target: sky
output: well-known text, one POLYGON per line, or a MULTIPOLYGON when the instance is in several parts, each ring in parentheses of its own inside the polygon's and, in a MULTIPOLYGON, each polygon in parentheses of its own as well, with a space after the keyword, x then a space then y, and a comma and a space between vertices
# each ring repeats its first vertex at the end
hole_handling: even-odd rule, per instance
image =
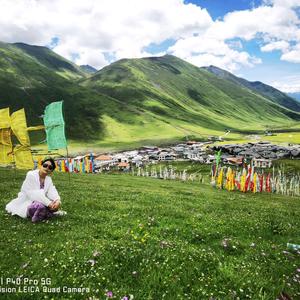
POLYGON ((121 58, 137 58, 172 54, 199 67, 214 65, 253 82, 258 80, 271 85, 285 92, 300 92, 300 0, 125 0, 0 0, 0 41, 10 43, 19 42, 48 47, 57 53, 79 65, 88 64, 99 69, 121 58))

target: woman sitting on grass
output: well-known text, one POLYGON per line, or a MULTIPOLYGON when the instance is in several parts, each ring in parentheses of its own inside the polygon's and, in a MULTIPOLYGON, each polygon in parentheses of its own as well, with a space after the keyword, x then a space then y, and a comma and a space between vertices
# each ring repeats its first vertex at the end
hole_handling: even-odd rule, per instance
POLYGON ((51 158, 47 158, 42 161, 42 165, 40 169, 27 172, 26 178, 22 185, 21 190, 17 198, 6 205, 7 212, 13 215, 17 215, 23 218, 30 218, 34 223, 48 219, 56 215, 63 215, 67 213, 60 210, 59 209, 61 205, 60 197, 50 177, 56 166, 54 160, 51 158))

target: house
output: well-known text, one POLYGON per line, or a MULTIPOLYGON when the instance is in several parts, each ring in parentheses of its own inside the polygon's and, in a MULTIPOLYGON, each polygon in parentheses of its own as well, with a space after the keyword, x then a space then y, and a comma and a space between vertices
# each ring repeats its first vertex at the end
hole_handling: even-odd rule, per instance
POLYGON ((104 166, 108 167, 113 165, 114 163, 113 157, 108 155, 100 155, 94 159, 94 164, 95 162, 96 167, 106 167, 104 166))
POLYGON ((140 148, 139 151, 140 152, 147 153, 153 151, 157 151, 160 149, 156 146, 144 146, 140 148))
POLYGON ((169 160, 174 160, 176 158, 176 154, 164 151, 163 151, 161 152, 160 152, 158 156, 158 160, 164 160, 162 161, 169 160))
POLYGON ((154 152, 149 152, 148 155, 148 159, 149 161, 158 160, 158 151, 152 151, 154 152))
POLYGON ((268 159, 259 159, 253 158, 252 163, 254 167, 263 168, 270 168, 272 165, 272 161, 268 159))
POLYGON ((177 146, 171 148, 174 152, 180 155, 182 155, 185 150, 185 145, 181 146, 177 145, 177 146))
POLYGON ((95 156, 97 155, 93 152, 91 152, 86 154, 83 156, 88 158, 89 159, 97 157, 95 156))
POLYGON ((197 143, 196 141, 187 141, 186 144, 189 145, 193 145, 197 143))
POLYGON ((203 160, 203 157, 207 154, 204 151, 190 150, 183 152, 183 157, 190 160, 203 160))
POLYGON ((214 155, 208 155, 206 159, 205 163, 208 164, 214 163, 216 159, 214 155))
POLYGON ((113 160, 113 158, 111 156, 107 155, 99 155, 101 156, 97 156, 95 159, 95 161, 104 163, 105 162, 112 162, 113 160))
POLYGON ((114 160, 119 163, 123 162, 127 163, 129 162, 129 158, 123 153, 119 153, 118 155, 117 153, 114 157, 114 160))
POLYGON ((85 157, 83 156, 77 156, 73 158, 73 159, 78 161, 83 159, 85 157))
POLYGON ((124 170, 122 171, 126 170, 129 170, 130 165, 128 164, 130 163, 124 162, 119 162, 117 166, 119 170, 124 170))
POLYGON ((227 157, 226 160, 228 164, 235 165, 242 165, 243 163, 243 157, 227 157))
POLYGON ((133 165, 136 165, 134 166, 139 167, 143 165, 143 156, 139 155, 137 155, 133 157, 131 161, 133 165))

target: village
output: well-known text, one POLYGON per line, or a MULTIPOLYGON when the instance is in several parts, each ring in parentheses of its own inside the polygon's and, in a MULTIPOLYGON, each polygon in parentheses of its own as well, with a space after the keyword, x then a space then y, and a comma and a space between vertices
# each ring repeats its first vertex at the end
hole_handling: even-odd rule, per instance
POLYGON ((106 153, 102 154, 90 153, 69 158, 57 158, 58 170, 63 172, 90 173, 99 173, 113 170, 124 171, 128 171, 134 167, 141 167, 149 165, 154 165, 160 162, 189 161, 198 162, 202 164, 213 164, 216 160, 216 152, 220 153, 220 159, 221 163, 226 164, 240 166, 244 163, 251 163, 254 167, 265 168, 271 168, 273 160, 282 159, 300 159, 300 145, 290 145, 285 146, 272 144, 268 142, 251 142, 243 144, 229 144, 215 145, 212 141, 207 142, 187 141, 187 142, 167 147, 149 146, 144 146, 136 150, 126 151, 115 153, 106 153))

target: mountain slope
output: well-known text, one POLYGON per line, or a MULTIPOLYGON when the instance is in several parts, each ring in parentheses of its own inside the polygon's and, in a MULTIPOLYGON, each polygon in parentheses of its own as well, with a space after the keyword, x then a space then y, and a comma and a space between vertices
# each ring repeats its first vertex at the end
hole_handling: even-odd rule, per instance
POLYGON ((99 115, 102 106, 101 103, 107 101, 107 97, 96 94, 80 86, 75 82, 71 81, 61 74, 63 68, 69 68, 69 73, 75 74, 72 78, 78 78, 81 73, 63 58, 61 58, 50 50, 43 47, 35 49, 35 55, 29 53, 28 49, 33 49, 30 45, 24 53, 24 46, 0 43, 0 108, 9 106, 12 112, 23 107, 25 108, 29 125, 41 124, 42 120, 38 117, 42 114, 46 105, 54 101, 64 100, 67 136, 73 138, 89 138, 98 137, 103 131, 103 125, 99 119, 99 115), (37 53, 43 53, 45 58, 41 58, 37 53))
MULTIPOLYGON (((227 128, 238 130, 261 129, 270 126, 276 126, 300 119, 300 114, 285 108, 257 93, 245 87, 223 79, 202 69, 196 67, 174 56, 166 55, 167 56, 136 59, 123 59, 104 68, 85 80, 81 81, 82 85, 109 96, 136 108, 140 111, 152 113, 159 118, 163 118, 165 122, 171 122, 183 125, 186 129, 190 125, 216 130, 223 130, 227 128)), ((119 120, 124 123, 122 116, 118 116, 119 120)))
POLYGON ((300 104, 292 98, 284 93, 274 88, 259 81, 250 82, 242 78, 236 76, 227 71, 226 71, 214 66, 211 66, 202 68, 221 78, 242 86, 249 88, 249 89, 282 106, 295 111, 300 112, 300 104))
POLYGON ((58 74, 64 77, 71 79, 76 79, 86 77, 91 73, 85 71, 85 69, 80 67, 69 61, 60 56, 46 47, 28 45, 23 43, 15 43, 13 45, 31 58, 36 60, 40 65, 44 66, 58 74))
POLYGON ((64 100, 66 126, 68 138, 101 141, 102 144, 129 145, 133 143, 164 142, 188 136, 222 135, 225 129, 229 129, 233 132, 245 132, 294 126, 300 118, 300 114, 284 107, 252 89, 219 77, 206 70, 201 69, 173 56, 156 57, 137 59, 124 59, 116 62, 91 75, 87 75, 77 66, 46 48, 21 44, 10 44, 0 43, 0 108, 9 106, 12 112, 20 108, 25 108, 29 126, 42 123, 39 117, 43 112, 46 105, 54 101, 64 100))

